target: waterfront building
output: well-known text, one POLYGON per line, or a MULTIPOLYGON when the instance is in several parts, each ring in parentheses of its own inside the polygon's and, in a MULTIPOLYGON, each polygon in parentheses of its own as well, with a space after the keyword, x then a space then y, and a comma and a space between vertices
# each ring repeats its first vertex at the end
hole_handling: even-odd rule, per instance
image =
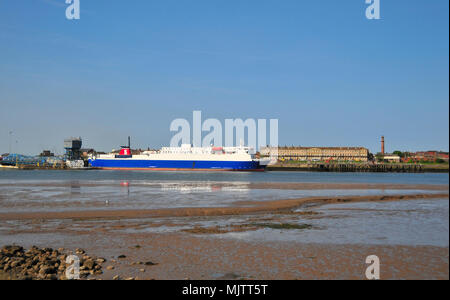
POLYGON ((310 161, 350 161, 367 162, 369 159, 369 149, 362 147, 304 147, 294 146, 290 147, 286 146, 277 148, 269 147, 261 147, 260 152, 261 156, 267 156, 271 153, 277 153, 278 159, 283 160, 310 161))
POLYGON ((382 159, 383 159, 383 161, 399 163, 401 161, 401 157, 399 155, 391 154, 385 154, 382 159))

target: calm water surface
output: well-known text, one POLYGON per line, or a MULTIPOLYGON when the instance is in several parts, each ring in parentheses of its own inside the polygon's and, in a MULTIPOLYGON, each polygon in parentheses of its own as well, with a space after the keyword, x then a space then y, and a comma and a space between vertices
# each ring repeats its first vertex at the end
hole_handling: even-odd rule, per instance
POLYGON ((262 241, 293 241, 305 243, 394 245, 428 245, 444 247, 449 247, 449 199, 434 199, 432 200, 421 200, 375 203, 357 203, 325 205, 312 210, 321 213, 320 216, 311 218, 305 217, 294 220, 300 224, 307 224, 312 225, 314 229, 300 230, 282 230, 262 229, 254 232, 230 233, 223 235, 223 237, 236 239, 262 241))
POLYGON ((133 180, 156 181, 197 181, 208 182, 212 181, 221 182, 284 182, 321 183, 381 183, 404 184, 449 184, 449 173, 443 173, 436 174, 432 173, 333 173, 309 172, 208 172, 204 173, 196 172, 172 172, 122 171, 105 171, 101 170, 81 171, 63 171, 41 170, 28 171, 10 170, 0 170, 0 182, 15 182, 25 180, 53 180, 64 181, 81 180, 97 181, 106 180, 133 180))
POLYGON ((335 196, 420 193, 424 191, 417 190, 297 190, 251 189, 248 184, 255 182, 292 182, 307 183, 311 182, 330 183, 405 183, 438 184, 448 183, 448 174, 397 174, 286 172, 244 173, 232 172, 203 173, 191 172, 158 172, 86 171, 14 171, 0 171, 0 212, 49 211, 111 209, 147 209, 181 207, 229 206, 241 201, 259 201, 317 196, 335 196))

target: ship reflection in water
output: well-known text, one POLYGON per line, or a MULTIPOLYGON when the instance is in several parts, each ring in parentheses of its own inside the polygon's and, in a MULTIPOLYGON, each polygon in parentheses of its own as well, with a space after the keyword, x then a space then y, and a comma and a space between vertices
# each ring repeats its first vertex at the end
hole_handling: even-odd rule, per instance
POLYGON ((81 186, 79 182, 78 181, 74 181, 70 183, 70 194, 73 195, 77 195, 81 194, 81 186))

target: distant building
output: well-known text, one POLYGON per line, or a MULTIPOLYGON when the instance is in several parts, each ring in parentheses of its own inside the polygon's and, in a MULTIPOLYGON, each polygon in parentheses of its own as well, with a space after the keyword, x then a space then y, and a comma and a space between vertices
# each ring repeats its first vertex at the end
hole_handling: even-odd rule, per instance
POLYGON ((413 152, 409 158, 415 161, 425 161, 434 162, 438 160, 439 159, 443 160, 447 162, 449 161, 449 154, 448 152, 434 151, 420 151, 415 153, 414 154, 413 152))
POLYGON ((53 153, 49 150, 43 150, 43 152, 38 156, 43 157, 53 157, 55 156, 54 153, 53 153))
POLYGON ((401 157, 399 155, 391 154, 384 154, 383 159, 383 161, 399 163, 401 161, 401 157))
POLYGON ((80 149, 81 156, 85 158, 92 154, 95 154, 96 153, 95 149, 89 148, 85 148, 87 149, 80 149))
MULTIPOLYGON (((296 147, 278 147, 278 159, 281 160, 313 161, 354 161, 367 162, 369 159, 369 149, 362 147, 296 147)), ((261 147, 260 152, 261 156, 267 156, 271 153, 276 153, 276 148, 266 147, 261 147)))

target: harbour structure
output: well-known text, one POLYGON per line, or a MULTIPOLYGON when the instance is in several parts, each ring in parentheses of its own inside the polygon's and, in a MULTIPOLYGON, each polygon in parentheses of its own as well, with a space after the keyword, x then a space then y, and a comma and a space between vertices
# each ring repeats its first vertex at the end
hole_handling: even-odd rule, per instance
POLYGON ((82 141, 81 137, 77 138, 73 138, 65 139, 64 142, 64 147, 66 151, 65 157, 66 159, 65 164, 67 168, 72 169, 83 169, 85 168, 87 163, 83 158, 83 152, 81 148, 82 146, 82 141))
POLYGON ((369 159, 369 149, 362 147, 316 147, 286 146, 284 147, 263 147, 259 150, 262 157, 267 156, 271 153, 277 153, 278 160, 313 161, 348 161, 367 162, 369 159))
POLYGON ((14 166, 22 168, 56 168, 61 169, 59 168, 64 168, 64 161, 62 157, 54 157, 30 156, 18 154, 10 154, 2 158, 1 164, 8 166, 14 166))
POLYGON ((79 160, 81 157, 81 151, 82 141, 81 137, 77 138, 72 137, 64 140, 64 147, 66 151, 66 156, 68 160, 79 160))
POLYGON ((54 153, 53 153, 49 150, 44 150, 41 152, 42 153, 38 155, 41 157, 53 157, 55 156, 54 153))

